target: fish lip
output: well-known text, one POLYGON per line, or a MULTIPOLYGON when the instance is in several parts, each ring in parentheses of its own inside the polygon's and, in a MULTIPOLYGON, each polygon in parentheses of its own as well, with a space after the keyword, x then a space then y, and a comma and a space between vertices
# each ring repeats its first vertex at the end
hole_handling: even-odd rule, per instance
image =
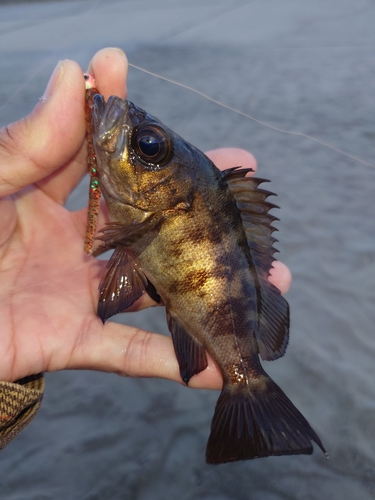
POLYGON ((130 101, 111 95, 106 103, 102 94, 97 94, 94 96, 93 113, 93 131, 96 135, 99 143, 115 133, 120 127, 124 128, 128 131, 144 121, 153 119, 150 115, 140 108, 139 108, 130 101))
MULTIPOLYGON (((110 163, 114 160, 119 160, 126 145, 129 126, 128 128, 126 121, 128 106, 128 102, 115 96, 111 96, 106 103, 102 94, 96 94, 93 99, 92 122, 92 135, 97 158, 97 164, 100 186, 105 198, 116 202, 125 203, 122 195, 118 193, 115 185, 111 180, 111 170, 110 163)), ((129 206, 132 206, 130 200, 129 206)), ((128 195, 132 196, 129 191, 128 195)))
POLYGON ((117 138, 121 131, 128 132, 129 128, 127 121, 129 105, 127 101, 112 95, 106 103, 102 94, 96 94, 94 97, 93 114, 92 122, 93 136, 97 144, 105 151, 111 153, 115 151, 118 142, 117 138))
POLYGON ((125 199, 123 190, 120 194, 111 179, 111 162, 122 159, 124 150, 128 148, 128 143, 131 139, 131 131, 141 123, 147 120, 151 120, 152 117, 129 101, 120 98, 116 96, 110 96, 106 103, 102 94, 96 94, 93 99, 92 124, 92 135, 97 157, 97 163, 100 186, 105 197, 117 202, 133 207, 138 206, 141 197, 141 193, 129 190, 126 194, 127 202, 125 199))
POLYGON ((98 146, 105 153, 110 154, 112 160, 121 158, 125 148, 129 148, 127 143, 131 141, 131 131, 145 121, 153 122, 154 118, 140 108, 136 106, 130 101, 125 100, 115 96, 110 96, 106 103, 102 94, 95 94, 93 100, 92 123, 92 134, 94 141, 94 147, 98 146))

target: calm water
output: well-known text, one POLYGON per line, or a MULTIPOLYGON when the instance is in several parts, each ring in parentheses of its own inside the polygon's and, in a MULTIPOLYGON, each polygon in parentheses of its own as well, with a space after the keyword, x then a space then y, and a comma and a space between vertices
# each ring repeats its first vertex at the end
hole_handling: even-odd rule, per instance
MULTIPOLYGON (((328 461, 317 450, 312 457, 279 457, 213 467, 204 464, 204 451, 217 392, 190 390, 168 381, 126 379, 102 373, 74 372, 48 374, 45 401, 37 418, 0 456, 0 499, 191 499, 214 500, 343 499, 370 500, 375 496, 375 262, 374 209, 375 170, 308 140, 282 134, 228 112, 184 90, 132 70, 129 79, 129 97, 201 149, 232 145, 252 150, 259 162, 259 175, 272 180, 271 190, 278 193, 280 258, 291 267, 295 279, 288 295, 292 317, 291 341, 285 357, 265 367, 317 430, 331 456, 328 461)), ((94 51, 105 46, 122 46, 131 62, 183 82, 273 125, 309 134, 375 164, 375 31, 375 4, 369 0, 314 1, 302 0, 256 2, 226 1, 94 1, 0 5, 0 124, 5 124, 26 114, 42 94, 55 63, 62 58, 75 58, 85 68, 94 51)), ((167 333, 163 308, 122 316, 120 321, 161 333, 167 333)), ((87 185, 82 184, 70 197, 69 209, 85 206, 87 185)))

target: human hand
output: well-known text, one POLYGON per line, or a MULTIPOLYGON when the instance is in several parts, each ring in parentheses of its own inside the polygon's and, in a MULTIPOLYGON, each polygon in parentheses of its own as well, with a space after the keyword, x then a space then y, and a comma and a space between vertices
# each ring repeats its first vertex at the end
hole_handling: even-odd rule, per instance
MULTIPOLYGON (((43 98, 29 116, 0 131, 0 311, 2 329, 0 340, 0 380, 13 381, 39 372, 67 369, 93 369, 133 376, 162 377, 180 381, 179 369, 170 338, 108 321, 104 326, 96 314, 99 280, 106 263, 84 254, 83 245, 86 222, 86 209, 71 213, 63 207, 67 197, 86 172, 86 161, 84 101, 84 81, 81 68, 74 61, 64 61, 56 68, 43 98)), ((89 69, 95 76, 98 90, 107 98, 112 94, 125 98, 126 90, 127 62, 123 53, 115 49, 104 49, 94 56, 89 69)), ((221 169, 238 165, 255 168, 255 159, 243 150, 215 150, 208 154, 221 169)), ((195 387, 220 388, 222 383, 221 376, 211 359, 208 368, 192 379, 189 385, 195 387)), ((282 264, 275 262, 270 280, 285 293, 290 284, 290 272, 282 264)), ((145 294, 131 309, 141 309, 155 303, 145 294)))

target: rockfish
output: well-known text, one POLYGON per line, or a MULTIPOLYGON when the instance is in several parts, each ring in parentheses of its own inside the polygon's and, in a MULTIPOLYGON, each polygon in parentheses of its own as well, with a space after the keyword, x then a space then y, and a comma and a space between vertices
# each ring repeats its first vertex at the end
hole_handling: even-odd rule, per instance
POLYGON ((221 172, 204 154, 147 113, 130 102, 113 96, 107 101, 98 93, 94 98, 92 130, 98 165, 99 181, 108 209, 111 222, 102 231, 103 249, 114 249, 101 281, 98 313, 103 322, 113 315, 126 309, 146 291, 151 297, 165 305, 168 324, 183 380, 187 385, 192 377, 207 367, 206 351, 211 355, 222 373, 224 384, 215 409, 206 454, 207 462, 212 464, 275 455, 312 454, 312 440, 324 451, 322 443, 307 421, 261 366, 259 356, 264 360, 273 360, 283 355, 288 342, 289 326, 289 306, 277 288, 268 281, 269 271, 274 260, 273 216, 267 212, 275 206, 265 200, 271 193, 258 187, 265 180, 246 176, 248 170, 235 167, 221 172))

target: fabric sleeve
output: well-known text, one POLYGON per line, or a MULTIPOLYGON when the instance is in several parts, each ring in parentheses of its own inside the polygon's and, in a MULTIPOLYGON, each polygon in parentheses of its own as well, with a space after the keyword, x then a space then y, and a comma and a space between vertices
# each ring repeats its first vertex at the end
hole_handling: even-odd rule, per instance
POLYGON ((0 382, 0 449, 2 449, 19 434, 22 429, 27 426, 34 417, 40 407, 43 396, 45 384, 44 376, 41 374, 29 376, 14 382, 0 382))

